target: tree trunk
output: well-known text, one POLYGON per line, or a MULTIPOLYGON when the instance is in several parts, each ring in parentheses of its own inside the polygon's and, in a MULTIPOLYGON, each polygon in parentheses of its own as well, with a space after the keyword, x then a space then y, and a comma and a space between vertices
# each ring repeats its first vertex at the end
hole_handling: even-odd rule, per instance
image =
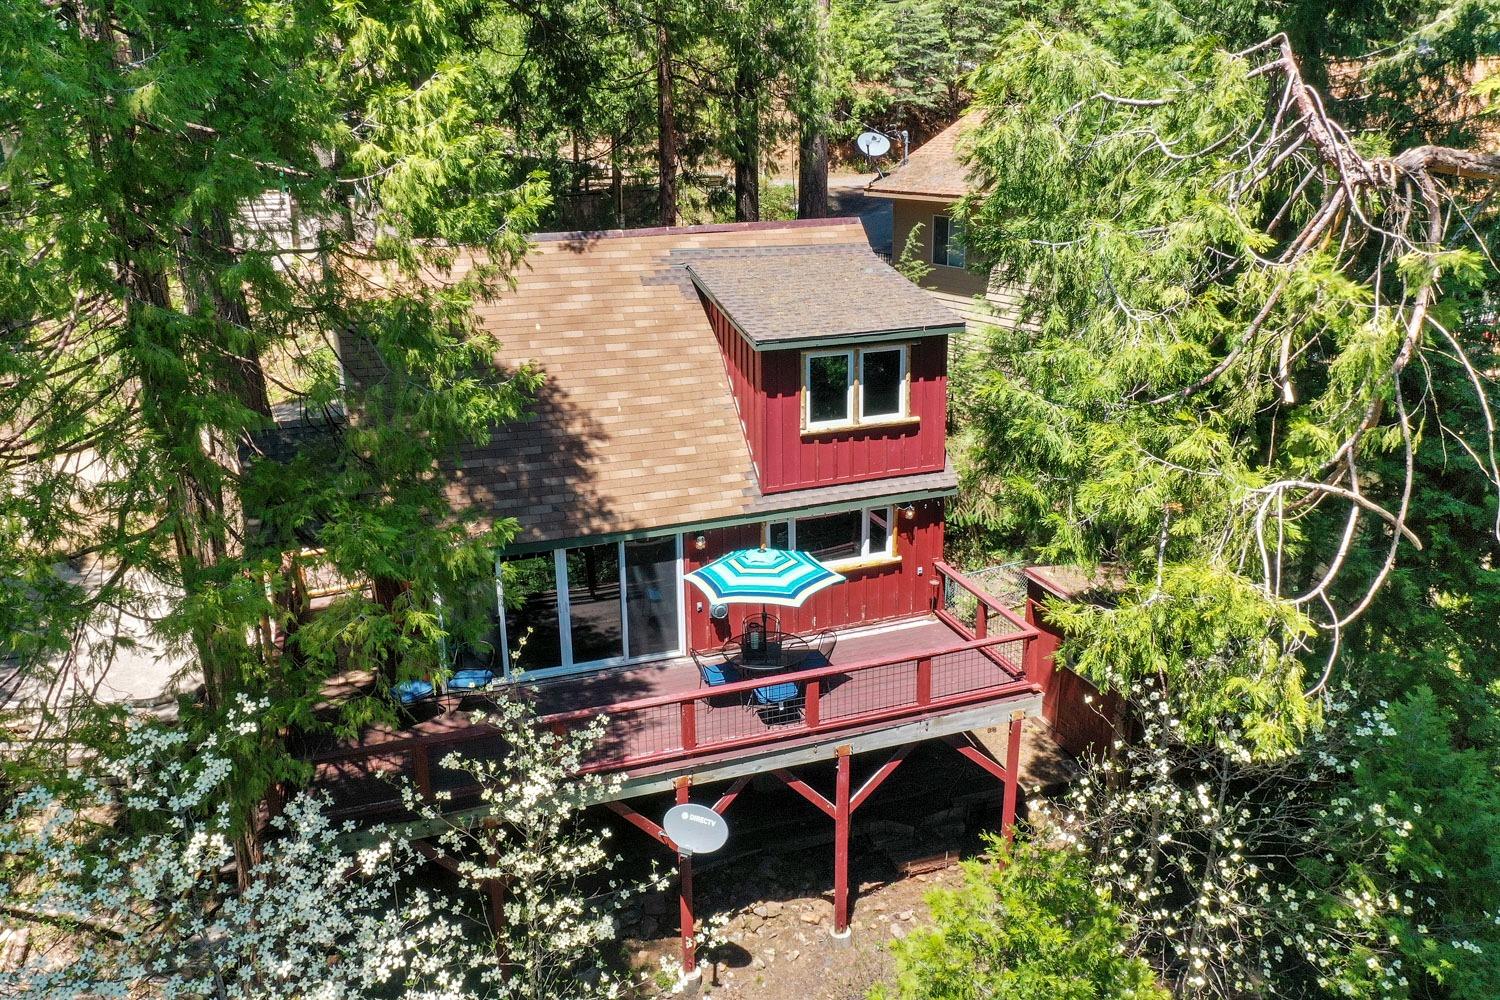
POLYGON ((805 107, 799 141, 798 180, 798 218, 824 218, 828 216, 828 142, 823 118, 821 66, 825 63, 829 32, 830 0, 819 0, 817 49, 819 54, 813 86, 817 95, 805 107))
POLYGON ((759 105, 756 83, 752 74, 743 67, 737 71, 733 103, 737 135, 734 144, 734 181, 736 198, 735 221, 760 221, 759 162, 759 105))
POLYGON ((819 128, 804 129, 799 149, 798 218, 824 218, 829 215, 828 162, 828 147, 826 134, 819 128))
POLYGON ((677 130, 672 91, 672 63, 671 40, 667 24, 665 6, 657 6, 656 44, 657 109, 658 125, 658 200, 660 225, 671 226, 676 224, 678 211, 677 158, 677 130))
POLYGON ((610 164, 611 168, 610 187, 610 194, 614 217, 615 228, 620 229, 625 228, 623 199, 623 181, 619 151, 620 136, 612 136, 611 142, 610 164))
POLYGON ((245 407, 269 419, 271 415, 267 383, 251 328, 249 309, 239 289, 227 286, 219 279, 222 272, 234 263, 233 235, 227 214, 220 208, 214 208, 206 220, 197 218, 183 238, 180 270, 186 311, 210 310, 221 326, 219 341, 226 359, 223 373, 215 380, 245 407))

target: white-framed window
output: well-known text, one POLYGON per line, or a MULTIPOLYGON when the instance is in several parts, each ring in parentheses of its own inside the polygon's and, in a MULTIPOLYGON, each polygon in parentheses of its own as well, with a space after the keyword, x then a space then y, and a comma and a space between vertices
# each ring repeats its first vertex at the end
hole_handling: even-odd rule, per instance
POLYGON ((896 558, 895 533, 892 527, 893 509, 889 506, 879 506, 770 522, 765 525, 765 540, 768 547, 790 550, 796 549, 808 552, 835 569, 845 565, 896 558))
POLYGON ((905 419, 909 412, 909 347, 903 343, 853 349, 809 351, 803 355, 803 415, 805 428, 813 430, 874 424, 905 419))
POLYGON ((681 600, 681 536, 676 534, 571 547, 497 560, 497 596, 501 610, 499 642, 507 674, 514 670, 544 674, 634 662, 680 653, 684 645, 681 600))
POLYGON ((810 428, 844 425, 854 422, 856 352, 851 350, 807 352, 804 356, 803 386, 805 401, 805 423, 810 428))
POLYGON ((933 217, 932 238, 932 263, 943 266, 962 268, 966 266, 966 250, 961 223, 945 215, 937 215, 933 217))

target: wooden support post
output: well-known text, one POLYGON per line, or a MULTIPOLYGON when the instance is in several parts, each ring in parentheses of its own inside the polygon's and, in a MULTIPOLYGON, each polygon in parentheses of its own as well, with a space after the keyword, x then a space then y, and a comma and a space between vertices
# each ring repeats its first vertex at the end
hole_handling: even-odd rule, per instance
POLYGON ((432 802, 434 798, 430 766, 430 759, 427 747, 423 745, 416 745, 412 751, 413 778, 421 799, 425 802, 432 802))
POLYGON ((805 690, 804 711, 804 723, 807 730, 816 729, 820 724, 820 699, 822 682, 822 678, 815 678, 807 682, 805 690))
MULTIPOLYGON (((697 969, 693 904, 692 863, 691 855, 678 852, 679 890, 680 935, 682 946, 682 969, 685 976, 692 977, 697 969)), ((676 781, 676 802, 680 805, 689 803, 692 778, 685 776, 676 781)))
POLYGON ((1006 777, 1004 785, 1002 819, 1002 834, 1007 841, 1012 840, 1014 835, 1019 777, 1018 771, 1020 748, 1025 716, 1024 710, 1014 710, 1011 714, 1006 764, 1006 777))
POLYGON ((917 704, 924 707, 930 705, 931 701, 932 681, 932 657, 918 657, 916 672, 916 696, 917 704))
POLYGON ((697 746, 696 723, 696 710, 698 702, 694 700, 688 700, 681 703, 679 710, 679 720, 681 744, 683 750, 694 750, 697 746))
POLYGON ((848 883, 851 767, 851 748, 847 745, 837 747, 837 768, 835 802, 834 917, 833 935, 837 938, 846 938, 849 934, 849 887, 848 883))

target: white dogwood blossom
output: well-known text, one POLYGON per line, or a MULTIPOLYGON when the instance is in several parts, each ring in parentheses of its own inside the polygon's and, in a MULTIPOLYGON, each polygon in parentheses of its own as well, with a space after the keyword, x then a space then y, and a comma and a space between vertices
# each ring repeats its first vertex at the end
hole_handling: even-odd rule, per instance
MULTIPOLYGON (((419 823, 389 830, 334 823, 317 795, 298 795, 271 821, 263 855, 242 887, 235 882, 229 812, 222 804, 231 767, 211 737, 193 746, 185 732, 156 725, 133 725, 116 756, 99 762, 99 778, 76 777, 67 791, 37 788, 18 795, 0 822, 0 858, 17 859, 3 887, 8 907, 69 931, 61 949, 39 950, 24 966, 0 974, 0 997, 29 1000, 149 996, 187 1000, 595 1000, 618 996, 624 984, 598 958, 614 932, 611 909, 638 887, 606 880, 614 861, 603 836, 579 823, 581 809, 607 782, 578 775, 598 727, 564 737, 538 730, 524 704, 503 702, 495 719, 497 758, 481 762, 452 757, 444 765, 468 773, 482 785, 482 807, 457 819, 407 793, 419 823), (434 850, 414 839, 435 827, 459 882, 438 887, 420 870, 434 850), (490 926, 486 906, 496 890, 504 894, 502 926, 490 926)), ((261 705, 242 700, 227 722, 232 732, 253 734, 261 705)))

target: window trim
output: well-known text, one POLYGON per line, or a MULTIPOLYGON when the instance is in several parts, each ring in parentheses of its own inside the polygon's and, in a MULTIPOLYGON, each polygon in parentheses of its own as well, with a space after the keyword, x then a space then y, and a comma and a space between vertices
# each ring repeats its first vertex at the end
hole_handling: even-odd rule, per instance
POLYGON ((859 354, 858 349, 844 348, 840 349, 816 350, 803 352, 802 365, 803 426, 807 429, 825 429, 849 426, 857 421, 856 403, 857 399, 859 354), (826 357, 845 357, 847 364, 845 399, 845 417, 833 420, 813 421, 812 414, 811 371, 814 360, 826 357))
MULTIPOLYGON (((846 558, 824 561, 824 565, 836 571, 844 571, 899 564, 902 559, 898 538, 895 503, 854 508, 860 515, 860 554, 846 558), (883 551, 870 552, 871 516, 877 516, 884 521, 887 538, 883 551)), ((770 534, 773 525, 786 525, 789 550, 797 550, 796 527, 798 520, 808 520, 830 515, 822 514, 811 514, 770 520, 762 523, 761 530, 762 544, 772 548, 770 534)))
POLYGON ((882 342, 863 347, 803 351, 801 365, 801 406, 802 430, 804 434, 815 434, 869 427, 893 426, 918 423, 920 419, 911 413, 911 342, 882 342), (812 421, 812 400, 810 388, 812 362, 816 357, 843 356, 849 360, 849 384, 847 390, 847 418, 838 420, 812 421), (864 416, 864 356, 868 353, 883 353, 898 351, 900 360, 899 409, 897 413, 872 416, 864 416))

